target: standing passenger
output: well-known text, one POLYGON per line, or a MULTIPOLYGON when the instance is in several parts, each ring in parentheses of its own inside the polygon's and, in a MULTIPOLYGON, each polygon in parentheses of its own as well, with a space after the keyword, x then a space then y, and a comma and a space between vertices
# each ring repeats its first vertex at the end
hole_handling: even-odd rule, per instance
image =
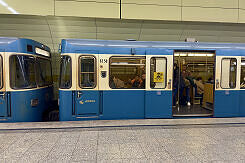
POLYGON ((145 89, 145 83, 146 75, 144 74, 142 74, 142 79, 141 80, 140 87, 141 89, 145 89))
POLYGON ((190 89, 191 83, 188 79, 190 75, 190 73, 187 69, 187 66, 185 65, 183 65, 182 73, 181 73, 183 78, 183 82, 185 83, 181 84, 182 88, 181 86, 180 89, 181 101, 183 105, 186 105, 186 102, 189 107, 191 105, 190 100, 190 89), (185 88, 186 94, 185 98, 184 99, 183 92, 185 88))

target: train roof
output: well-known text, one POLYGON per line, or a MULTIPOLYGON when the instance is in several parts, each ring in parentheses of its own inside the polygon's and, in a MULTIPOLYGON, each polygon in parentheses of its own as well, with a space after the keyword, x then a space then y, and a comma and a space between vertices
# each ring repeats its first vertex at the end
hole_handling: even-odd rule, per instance
POLYGON ((236 55, 240 55, 245 56, 245 44, 239 43, 223 43, 189 42, 173 42, 151 41, 131 41, 109 40, 101 40, 81 39, 62 39, 61 53, 86 53, 91 54, 89 53, 100 54, 131 54, 133 48, 137 54, 146 54, 146 50, 151 51, 159 54, 160 51, 166 53, 174 52, 173 50, 193 51, 197 50, 206 51, 220 51, 218 52, 224 51, 232 53, 236 50, 236 55))
POLYGON ((45 45, 42 44, 42 43, 35 41, 31 39, 20 38, 12 37, 0 37, 0 52, 15 52, 24 53, 35 54, 39 55, 36 51, 35 49, 36 47, 43 50, 49 52, 50 54, 50 48, 45 45))

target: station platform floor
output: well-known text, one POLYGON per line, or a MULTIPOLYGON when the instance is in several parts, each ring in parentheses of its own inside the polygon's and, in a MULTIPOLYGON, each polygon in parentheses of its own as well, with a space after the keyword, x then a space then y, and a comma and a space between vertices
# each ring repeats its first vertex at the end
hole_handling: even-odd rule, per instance
POLYGON ((245 118, 190 118, 188 119, 154 119, 132 120, 101 120, 95 121, 51 122, 19 123, 0 123, 0 162, 148 162, 238 162, 245 163, 245 118))

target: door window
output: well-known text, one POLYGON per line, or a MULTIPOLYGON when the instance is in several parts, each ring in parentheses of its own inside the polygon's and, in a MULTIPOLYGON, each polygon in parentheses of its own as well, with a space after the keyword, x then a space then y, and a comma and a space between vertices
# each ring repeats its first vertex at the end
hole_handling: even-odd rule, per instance
POLYGON ((241 63, 241 73, 240 78, 241 76, 240 81, 240 87, 241 89, 245 89, 245 58, 242 58, 241 63))
POLYGON ((234 58, 224 58, 226 59, 222 59, 222 62, 221 67, 222 65, 221 72, 221 87, 225 89, 233 88, 233 90, 236 86, 236 81, 237 65, 237 60, 234 58))
POLYGON ((111 57, 110 60, 110 77, 109 82, 110 88, 115 89, 144 89, 145 87, 145 64, 146 60, 145 57, 111 57))
POLYGON ((86 88, 91 89, 96 87, 96 60, 94 56, 81 56, 80 59, 79 66, 80 64, 79 73, 79 84, 81 88, 86 88))
POLYGON ((166 58, 160 57, 152 57, 150 61, 150 87, 153 89, 164 89, 166 87, 167 71, 166 72, 167 66, 167 62, 166 58))
POLYGON ((71 63, 72 65, 71 57, 69 56, 62 56, 61 58, 60 73, 60 88, 64 89, 68 89, 70 88, 72 84, 72 79, 71 81, 72 75, 72 68, 71 63))

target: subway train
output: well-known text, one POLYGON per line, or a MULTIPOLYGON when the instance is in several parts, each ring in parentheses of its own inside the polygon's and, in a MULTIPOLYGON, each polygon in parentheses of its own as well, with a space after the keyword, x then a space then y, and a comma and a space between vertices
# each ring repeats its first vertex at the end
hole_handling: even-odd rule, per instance
POLYGON ((41 121, 43 120, 43 116, 47 111, 52 104, 53 98, 53 85, 51 63, 51 56, 50 49, 46 46, 40 43, 30 39, 17 38, 9 37, 0 37, 0 122, 18 122, 41 121))
POLYGON ((221 43, 179 42, 164 42, 134 41, 130 40, 126 41, 71 39, 63 39, 60 50, 61 54, 60 77, 59 100, 59 115, 61 121, 68 121, 91 120, 104 119, 108 120, 117 119, 169 118, 188 117, 241 117, 245 115, 245 44, 221 43))

